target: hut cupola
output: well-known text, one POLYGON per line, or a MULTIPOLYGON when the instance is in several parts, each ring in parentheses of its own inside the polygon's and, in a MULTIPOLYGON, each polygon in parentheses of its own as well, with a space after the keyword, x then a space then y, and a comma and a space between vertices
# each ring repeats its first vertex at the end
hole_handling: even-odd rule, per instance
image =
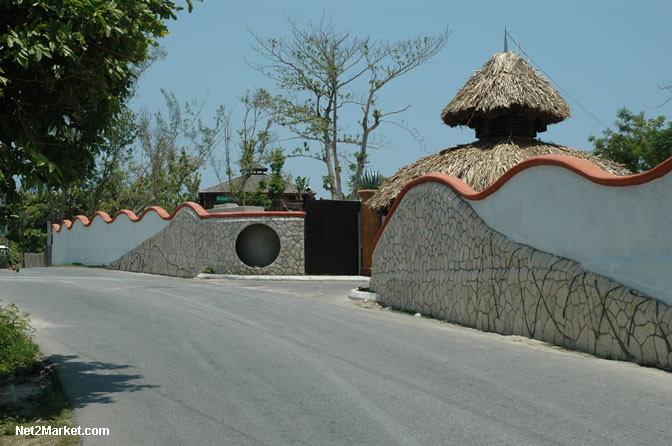
POLYGON ((265 175, 265 174, 268 170, 269 169, 265 167, 255 163, 255 164, 250 165, 245 171, 246 174, 251 176, 252 175, 265 175))
POLYGON ((494 184, 507 171, 526 159, 542 155, 567 155, 587 160, 605 171, 617 175, 631 174, 627 167, 587 152, 541 141, 535 138, 537 132, 545 131, 547 125, 559 122, 570 116, 569 106, 560 95, 540 73, 535 70, 517 54, 508 52, 496 54, 466 82, 451 102, 442 110, 441 117, 444 122, 452 127, 462 125, 475 129, 478 141, 449 148, 422 158, 404 167, 385 180, 367 204, 369 208, 381 213, 387 212, 405 186, 415 179, 431 173, 440 173, 457 177, 479 193, 494 184))
POLYGON ((538 132, 544 132, 549 124, 560 122, 570 116, 569 106, 547 79, 533 68, 519 54, 508 52, 496 54, 478 71, 474 74, 458 92, 453 100, 442 110, 441 117, 444 122, 452 127, 459 125, 465 125, 476 130, 477 139, 493 137, 519 137, 534 138, 538 132))

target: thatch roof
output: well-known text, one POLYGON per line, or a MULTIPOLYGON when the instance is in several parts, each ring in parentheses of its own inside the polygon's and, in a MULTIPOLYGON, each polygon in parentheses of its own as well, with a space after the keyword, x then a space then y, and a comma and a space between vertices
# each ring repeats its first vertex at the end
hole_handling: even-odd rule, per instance
POLYGON ((594 154, 532 139, 522 138, 508 138, 499 140, 482 140, 448 149, 423 158, 404 167, 395 174, 385 179, 376 194, 366 203, 373 209, 379 212, 387 212, 404 186, 415 178, 431 173, 442 173, 459 178, 477 191, 481 191, 491 185, 508 170, 526 159, 540 155, 568 155, 587 160, 608 172, 617 175, 628 175, 633 174, 626 167, 612 161, 600 158, 594 154))
POLYGON ((570 116, 570 108, 555 88, 551 86, 547 79, 533 68, 517 54, 508 52, 495 54, 481 69, 474 74, 458 92, 455 97, 442 111, 441 117, 445 123, 451 126, 464 125, 474 128, 479 118, 492 119, 505 114, 515 113, 548 124, 560 122, 570 116))

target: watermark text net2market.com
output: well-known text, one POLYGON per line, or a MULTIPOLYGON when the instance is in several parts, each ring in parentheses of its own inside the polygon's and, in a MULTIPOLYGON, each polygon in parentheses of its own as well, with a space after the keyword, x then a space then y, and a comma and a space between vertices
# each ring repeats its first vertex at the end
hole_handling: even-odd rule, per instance
POLYGON ((109 436, 109 428, 82 428, 81 426, 75 427, 60 427, 56 428, 51 426, 32 426, 26 427, 20 426, 16 426, 16 430, 15 435, 46 436, 109 436))

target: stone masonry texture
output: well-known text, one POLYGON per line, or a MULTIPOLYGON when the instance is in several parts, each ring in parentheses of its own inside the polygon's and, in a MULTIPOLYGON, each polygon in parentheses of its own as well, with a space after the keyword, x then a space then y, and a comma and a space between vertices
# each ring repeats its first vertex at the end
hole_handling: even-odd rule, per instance
POLYGON ((110 269, 157 274, 181 277, 194 277, 208 266, 219 274, 238 274, 253 275, 258 274, 299 275, 304 274, 304 219, 300 217, 234 217, 201 219, 192 209, 185 207, 180 210, 169 225, 160 232, 110 264, 110 269), (245 228, 254 224, 265 224, 276 232, 280 240, 280 252, 276 260, 266 267, 260 268, 251 267, 243 263, 236 254, 236 241, 239 233, 245 228))
POLYGON ((427 181, 408 191, 388 223, 378 242, 373 255, 373 270, 370 288, 380 294, 384 304, 402 310, 420 313, 483 330, 508 335, 520 335, 609 358, 625 360, 672 370, 672 307, 605 277, 583 270, 577 262, 540 251, 512 241, 487 226, 464 199, 447 185, 427 181))

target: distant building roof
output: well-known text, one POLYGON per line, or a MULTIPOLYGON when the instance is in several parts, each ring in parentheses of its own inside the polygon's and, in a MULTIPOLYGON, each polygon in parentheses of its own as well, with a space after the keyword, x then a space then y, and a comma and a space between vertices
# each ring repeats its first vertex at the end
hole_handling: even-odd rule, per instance
MULTIPOLYGON (((200 191, 199 194, 211 194, 216 193, 231 194, 231 183, 234 183, 234 189, 236 189, 236 185, 242 184, 243 176, 236 177, 230 182, 225 182, 200 191)), ((249 177, 245 185, 245 192, 247 193, 256 191, 262 179, 268 184, 271 179, 271 175, 261 174, 254 174, 249 177)), ((297 185, 288 182, 286 185, 284 194, 289 194, 294 195, 298 193, 297 185)))

